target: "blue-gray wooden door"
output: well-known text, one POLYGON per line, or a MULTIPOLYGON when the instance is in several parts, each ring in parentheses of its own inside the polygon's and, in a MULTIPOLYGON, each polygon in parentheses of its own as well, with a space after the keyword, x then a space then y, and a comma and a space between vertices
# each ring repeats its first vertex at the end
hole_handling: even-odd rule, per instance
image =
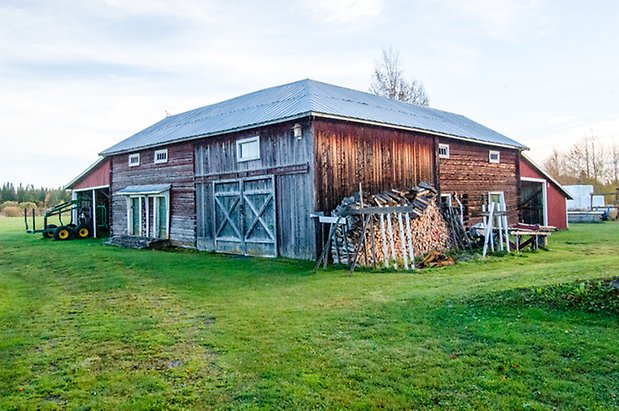
POLYGON ((277 256, 277 251, 275 186, 273 175, 229 180, 224 180, 213 182, 213 201, 214 245, 216 251, 246 255, 265 256, 277 256))

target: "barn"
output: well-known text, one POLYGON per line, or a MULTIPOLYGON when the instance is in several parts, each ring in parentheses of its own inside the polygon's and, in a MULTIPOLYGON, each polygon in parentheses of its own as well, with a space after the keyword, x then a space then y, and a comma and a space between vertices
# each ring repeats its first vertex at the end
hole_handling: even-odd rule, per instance
POLYGON ((103 151, 100 155, 110 164, 111 226, 113 236, 142 236, 167 239, 174 245, 227 253, 314 259, 320 247, 316 222, 309 216, 315 211, 329 212, 361 185, 365 191, 375 192, 398 187, 404 188, 426 181, 439 188, 445 202, 453 195, 466 196, 469 223, 478 222, 484 199, 501 199, 507 206, 510 223, 517 222, 520 191, 520 158, 523 145, 463 116, 426 107, 420 107, 358 91, 307 79, 259 91, 168 117, 103 151))
POLYGON ((521 160, 520 170, 521 176, 521 204, 520 202, 521 221, 527 224, 549 225, 561 229, 568 229, 567 201, 572 199, 570 193, 545 171, 526 155, 522 153, 521 160))

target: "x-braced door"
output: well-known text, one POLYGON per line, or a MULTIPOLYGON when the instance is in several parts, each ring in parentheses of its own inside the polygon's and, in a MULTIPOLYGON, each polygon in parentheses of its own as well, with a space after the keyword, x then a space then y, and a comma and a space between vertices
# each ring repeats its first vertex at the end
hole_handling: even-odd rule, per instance
POLYGON ((277 256, 276 228, 275 191, 273 175, 257 177, 219 181, 213 183, 214 202, 213 207, 214 213, 215 251, 247 255, 270 256, 277 256))

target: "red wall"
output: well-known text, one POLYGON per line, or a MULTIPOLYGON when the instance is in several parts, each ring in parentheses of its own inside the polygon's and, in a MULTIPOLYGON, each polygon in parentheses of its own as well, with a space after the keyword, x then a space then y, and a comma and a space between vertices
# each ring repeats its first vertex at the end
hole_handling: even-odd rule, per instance
POLYGON ((95 187, 106 186, 110 186, 110 180, 111 162, 109 158, 103 160, 103 161, 87 174, 80 179, 77 183, 73 185, 72 190, 77 190, 95 187))
POLYGON ((523 157, 520 165, 521 177, 536 178, 546 180, 547 200, 548 225, 554 226, 558 229, 567 229, 567 218, 566 199, 562 192, 551 182, 544 175, 539 172, 528 163, 523 157))

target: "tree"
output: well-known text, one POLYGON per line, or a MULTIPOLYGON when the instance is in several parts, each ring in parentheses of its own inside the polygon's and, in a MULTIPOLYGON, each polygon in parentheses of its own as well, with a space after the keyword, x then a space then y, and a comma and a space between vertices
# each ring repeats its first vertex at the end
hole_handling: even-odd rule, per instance
POLYGON ((550 156, 546 158, 543 164, 546 171, 563 184, 595 184, 603 185, 608 184, 617 179, 619 172, 617 169, 619 165, 619 149, 616 145, 605 147, 595 135, 591 131, 590 135, 586 135, 575 143, 564 152, 554 149, 550 156))
POLYGON ((429 106, 429 98, 422 82, 414 78, 407 80, 404 76, 399 60, 399 53, 390 48, 382 50, 383 60, 376 63, 369 90, 373 94, 421 106, 429 106))
POLYGON ((552 176, 560 180, 565 173, 564 157, 555 147, 549 157, 544 160, 543 165, 544 169, 552 176))
POLYGON ((610 157, 611 166, 611 170, 613 174, 614 179, 614 183, 615 185, 619 185, 619 144, 613 142, 613 144, 610 157))
POLYGON ((608 159, 608 155, 605 150, 604 145, 600 143, 597 137, 592 132, 590 135, 586 135, 574 144, 563 157, 564 171, 565 175, 577 179, 579 184, 591 184, 595 182, 603 183, 609 180, 611 175, 608 159))
POLYGON ((0 192, 0 197, 2 202, 9 201, 15 201, 17 198, 16 192, 14 187, 12 183, 4 183, 0 192))

